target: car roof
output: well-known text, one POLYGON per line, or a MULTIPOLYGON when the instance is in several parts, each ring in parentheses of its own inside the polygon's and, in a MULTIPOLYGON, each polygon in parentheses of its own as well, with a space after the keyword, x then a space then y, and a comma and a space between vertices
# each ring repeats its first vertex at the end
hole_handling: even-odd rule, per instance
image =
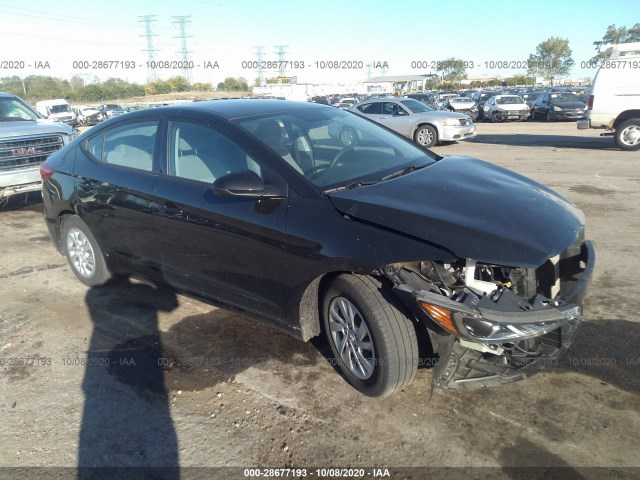
POLYGON ((0 92, 0 98, 15 98, 16 96, 16 95, 6 92, 0 92))
POLYGON ((160 107, 158 110, 168 111, 185 110, 195 110, 211 112, 228 118, 229 119, 269 114, 283 113, 289 111, 314 108, 319 109, 327 109, 332 107, 311 102, 301 102, 282 100, 256 99, 236 99, 232 100, 215 100, 181 104, 173 106, 160 107))

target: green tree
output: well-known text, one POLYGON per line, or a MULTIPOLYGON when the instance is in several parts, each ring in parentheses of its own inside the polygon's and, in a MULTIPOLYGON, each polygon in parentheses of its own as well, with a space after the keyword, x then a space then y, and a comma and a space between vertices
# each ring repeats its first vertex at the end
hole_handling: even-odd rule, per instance
POLYGON ((554 79, 568 75, 574 62, 571 56, 573 51, 569 48, 569 40, 553 36, 537 45, 536 53, 529 56, 529 66, 527 73, 533 76, 541 76, 549 81, 553 84, 554 79))
POLYGON ((599 51, 601 46, 607 44, 614 44, 634 42, 640 42, 640 23, 636 23, 634 26, 628 29, 625 27, 621 27, 617 28, 615 24, 608 26, 606 33, 601 40, 595 41, 593 43, 595 49, 598 53, 593 57, 591 58, 590 62, 597 64, 602 60, 609 58, 609 53, 605 52, 600 53, 599 51))
POLYGON ((249 91, 249 87, 246 79, 242 77, 235 78, 233 77, 226 77, 224 82, 220 82, 217 86, 217 90, 230 91, 249 91))
POLYGON ((457 82, 467 77, 466 72, 465 61, 451 57, 438 63, 437 67, 437 71, 440 72, 441 80, 451 82, 457 82))

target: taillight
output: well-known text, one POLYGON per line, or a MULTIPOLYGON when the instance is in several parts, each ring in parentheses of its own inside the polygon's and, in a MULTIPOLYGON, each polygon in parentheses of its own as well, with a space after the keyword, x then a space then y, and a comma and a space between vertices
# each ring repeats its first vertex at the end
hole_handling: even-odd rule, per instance
POLYGON ((593 109, 593 105, 594 97, 595 96, 591 95, 588 97, 587 106, 587 110, 591 110, 593 109))
POLYGON ((55 171, 48 163, 44 162, 40 165, 39 170, 39 172, 42 180, 44 181, 49 179, 55 172, 55 171))

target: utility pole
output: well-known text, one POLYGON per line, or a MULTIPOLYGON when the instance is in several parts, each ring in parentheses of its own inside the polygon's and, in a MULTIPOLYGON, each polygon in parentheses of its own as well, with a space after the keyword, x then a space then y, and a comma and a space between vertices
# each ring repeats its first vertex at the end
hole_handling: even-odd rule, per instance
POLYGON ((277 55, 278 53, 279 77, 285 77, 286 70, 285 65, 284 56, 286 52, 284 49, 289 46, 287 45, 281 45, 274 47, 278 50, 276 50, 277 55))
POLYGON ((263 46, 256 46, 258 47, 254 47, 256 51, 257 59, 257 70, 259 81, 259 85, 260 87, 264 86, 264 72, 262 67, 263 53, 263 46))
POLYGON ((154 52, 158 51, 153 48, 153 41, 152 37, 157 36, 152 34, 151 26, 151 22, 157 21, 153 18, 157 15, 148 15, 144 16, 139 16, 140 20, 138 22, 145 22, 145 35, 140 35, 140 37, 146 36, 146 40, 147 48, 142 50, 143 51, 147 52, 148 80, 149 83, 156 81, 158 79, 155 66, 154 64, 155 60, 154 52))
POLYGON ((187 79, 190 85, 192 80, 191 75, 192 68, 190 66, 190 61, 189 54, 191 53, 187 48, 187 38, 191 38, 192 36, 186 34, 186 26, 190 21, 191 16, 173 16, 172 18, 177 19, 173 23, 178 25, 180 34, 173 38, 177 38, 181 39, 181 49, 177 53, 181 54, 182 70, 183 76, 187 79))

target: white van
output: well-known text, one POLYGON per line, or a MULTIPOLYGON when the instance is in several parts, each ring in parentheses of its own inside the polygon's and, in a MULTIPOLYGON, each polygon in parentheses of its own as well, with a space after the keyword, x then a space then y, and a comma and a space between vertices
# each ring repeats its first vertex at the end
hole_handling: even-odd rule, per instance
POLYGON ((634 151, 640 149, 640 42, 613 45, 609 44, 601 46, 601 52, 611 50, 611 55, 609 59, 603 61, 593 81, 591 93, 588 100, 586 118, 578 120, 577 129, 605 129, 609 131, 600 135, 613 135, 616 143, 622 150, 634 151))
POLYGON ((68 103, 65 99, 54 99, 52 100, 37 101, 36 108, 39 113, 46 118, 56 121, 65 123, 71 126, 77 126, 77 118, 75 114, 68 103))

